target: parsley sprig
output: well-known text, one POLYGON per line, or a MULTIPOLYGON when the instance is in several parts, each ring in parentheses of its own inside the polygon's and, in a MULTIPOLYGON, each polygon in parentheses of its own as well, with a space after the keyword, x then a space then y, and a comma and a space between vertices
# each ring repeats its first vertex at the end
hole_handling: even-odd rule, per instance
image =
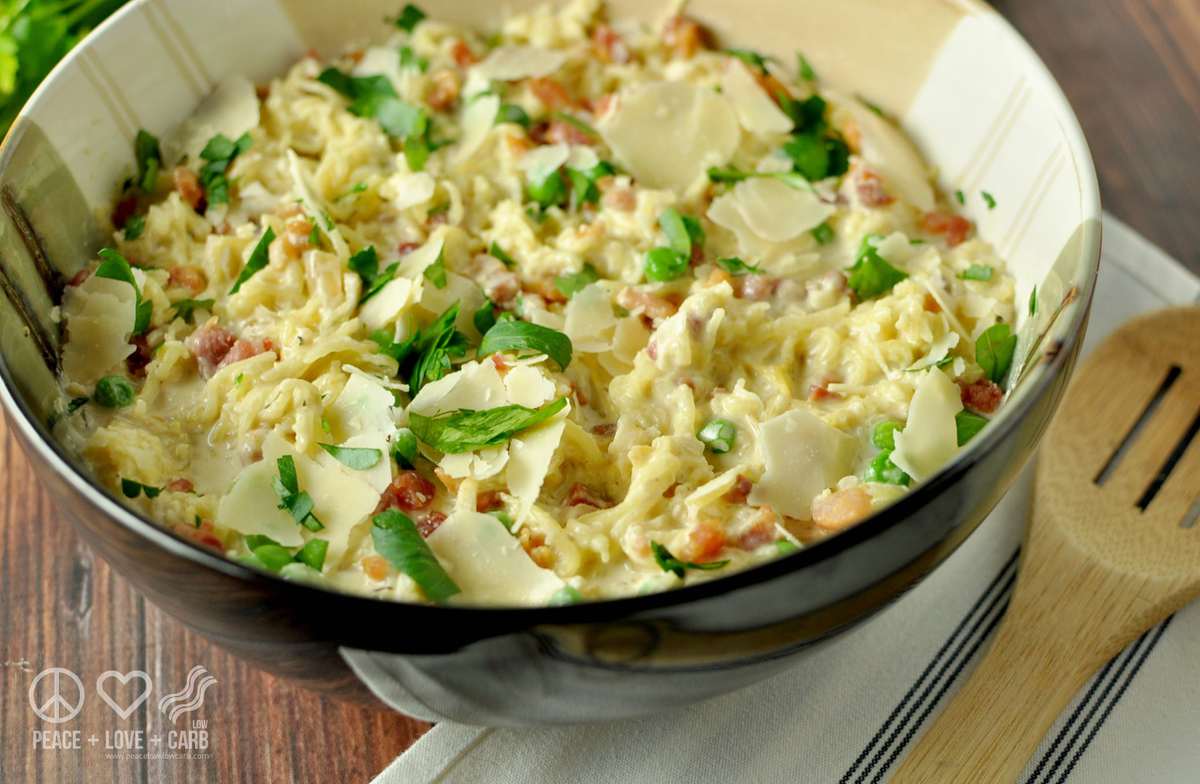
POLYGON ((701 570, 708 571, 722 568, 729 563, 729 559, 723 560, 699 563, 690 561, 684 561, 677 558, 663 545, 655 541, 651 541, 651 548, 655 561, 664 572, 670 572, 682 579, 685 574, 686 570, 701 570))
POLYGON ((307 492, 300 489, 294 458, 290 455, 284 455, 276 459, 278 474, 274 484, 276 492, 280 500, 278 507, 287 511, 297 523, 311 531, 321 531, 325 526, 313 512, 314 502, 307 492))

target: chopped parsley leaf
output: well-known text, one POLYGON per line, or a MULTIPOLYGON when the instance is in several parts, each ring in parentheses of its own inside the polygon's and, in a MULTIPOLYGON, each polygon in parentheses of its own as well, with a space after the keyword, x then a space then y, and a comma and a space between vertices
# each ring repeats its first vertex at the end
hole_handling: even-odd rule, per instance
POLYGON ((965 270, 958 273, 958 277, 963 280, 982 281, 989 281, 993 278, 994 270, 991 266, 986 265, 972 264, 965 270))
POLYGON ((141 236, 144 231, 145 225, 145 215, 133 215, 127 220, 123 229, 123 238, 127 241, 135 240, 141 236))
POLYGON ((186 298, 171 303, 171 306, 175 313, 175 317, 180 319, 189 324, 193 322, 195 310, 204 310, 211 311, 215 304, 215 299, 196 299, 186 298))
POLYGON ((150 499, 156 498, 161 492, 163 488, 151 486, 126 478, 121 478, 121 489, 124 496, 131 499, 137 498, 139 494, 143 494, 150 499))
POLYGON ((405 31, 411 33, 418 24, 426 18, 426 14, 420 8, 413 4, 407 3, 402 9, 399 15, 393 22, 396 27, 405 31))
POLYGON ((993 195, 987 191, 982 191, 981 195, 989 210, 995 209, 997 202, 993 195))
POLYGON ((267 266, 269 259, 269 247, 276 237, 272 228, 268 226, 265 232, 255 246, 229 293, 231 295, 236 294, 245 282, 267 266))
POLYGON ((682 579, 686 570, 692 569, 697 570, 713 570, 721 568, 728 564, 729 560, 724 560, 701 563, 680 560, 670 553, 666 547, 655 541, 651 541, 651 547, 656 563, 665 572, 670 572, 682 579))
POLYGON ((881 296, 891 290, 895 285, 908 277, 906 273, 894 267, 878 253, 873 241, 878 239, 876 235, 869 235, 863 239, 855 264, 848 269, 847 283, 861 301, 881 296))
POLYGON ((587 286, 599 279, 598 271, 589 263, 585 263, 580 271, 557 276, 554 282, 555 286, 561 293, 570 298, 587 286))
POLYGON ((1011 367, 1017 342, 1017 338, 1007 323, 997 323, 985 330, 976 341, 976 361, 990 380, 998 384, 1002 384, 1011 367))
POLYGON ((546 421, 566 407, 566 397, 561 397, 536 409, 514 404, 481 410, 460 409, 428 416, 409 411, 409 426, 418 439, 443 453, 454 454, 468 452, 505 443, 518 433, 546 421))
POLYGON ((755 265, 749 264, 737 257, 720 258, 716 262, 717 266, 735 277, 753 273, 756 274, 760 272, 760 268, 755 265))

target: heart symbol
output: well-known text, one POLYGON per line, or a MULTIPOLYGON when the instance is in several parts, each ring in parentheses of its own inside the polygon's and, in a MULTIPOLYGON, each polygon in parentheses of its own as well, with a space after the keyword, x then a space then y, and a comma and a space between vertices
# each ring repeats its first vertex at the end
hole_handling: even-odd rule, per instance
POLYGON ((121 719, 126 719, 143 703, 149 698, 151 690, 151 679, 145 671, 132 671, 124 674, 110 669, 97 677, 96 684, 97 693, 112 709, 121 719), (127 685, 130 681, 136 679, 141 681, 143 688, 130 705, 122 707, 106 692, 104 683, 110 679, 116 679, 123 686, 127 685))

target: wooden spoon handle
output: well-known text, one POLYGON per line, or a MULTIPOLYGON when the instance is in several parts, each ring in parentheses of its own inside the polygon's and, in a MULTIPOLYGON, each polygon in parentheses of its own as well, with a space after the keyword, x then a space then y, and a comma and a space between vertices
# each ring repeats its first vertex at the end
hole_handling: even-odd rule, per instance
POLYGON ((1019 579, 1009 608, 994 641, 976 670, 909 754, 896 773, 894 782, 1015 782, 1047 731, 1076 693, 1106 660, 1169 612, 1166 607, 1156 607, 1137 601, 1141 580, 1097 566, 1076 544, 1037 512, 1026 542, 1019 579))
POLYGON ((1097 666, 1086 670, 1071 660, 1070 651, 1054 650, 1022 630, 1020 620, 1009 616, 1002 624, 995 640, 976 670, 903 761, 892 781, 948 784, 952 782, 1015 782, 1047 731, 1097 666))

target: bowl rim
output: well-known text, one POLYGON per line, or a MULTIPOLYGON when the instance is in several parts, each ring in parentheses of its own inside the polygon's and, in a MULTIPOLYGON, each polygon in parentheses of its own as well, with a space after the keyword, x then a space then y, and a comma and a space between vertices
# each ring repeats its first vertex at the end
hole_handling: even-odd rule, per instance
MULTIPOLYGON (((1101 211, 1098 180, 1090 150, 1071 103, 1039 55, 1010 22, 989 6, 973 9, 992 18, 1024 57, 1029 73, 1056 106, 1058 124, 1066 142, 1080 187, 1082 225, 1095 224, 1095 230, 1084 231, 1079 254, 1082 284, 1067 323, 1063 325, 1061 351, 1038 369, 1020 398, 1005 406, 1000 426, 986 429, 933 476, 879 511, 845 530, 786 555, 704 582, 650 593, 554 606, 432 605, 348 592, 290 580, 214 552, 175 533, 145 515, 127 507, 72 463, 46 426, 13 391, 17 388, 5 358, 0 355, 0 401, 27 448, 35 449, 43 461, 92 507, 130 532, 177 557, 249 583, 285 600, 290 596, 302 603, 306 597, 353 604, 356 611, 439 615, 467 621, 504 619, 506 629, 515 630, 544 625, 574 625, 631 617, 714 597, 768 582, 829 559, 900 524, 962 478, 985 454, 1006 438, 1044 396, 1083 337, 1099 271, 1101 211)), ((0 175, 10 163, 15 145, 27 120, 28 111, 92 44, 152 0, 132 0, 91 31, 54 68, 31 95, 0 142, 0 175)))

